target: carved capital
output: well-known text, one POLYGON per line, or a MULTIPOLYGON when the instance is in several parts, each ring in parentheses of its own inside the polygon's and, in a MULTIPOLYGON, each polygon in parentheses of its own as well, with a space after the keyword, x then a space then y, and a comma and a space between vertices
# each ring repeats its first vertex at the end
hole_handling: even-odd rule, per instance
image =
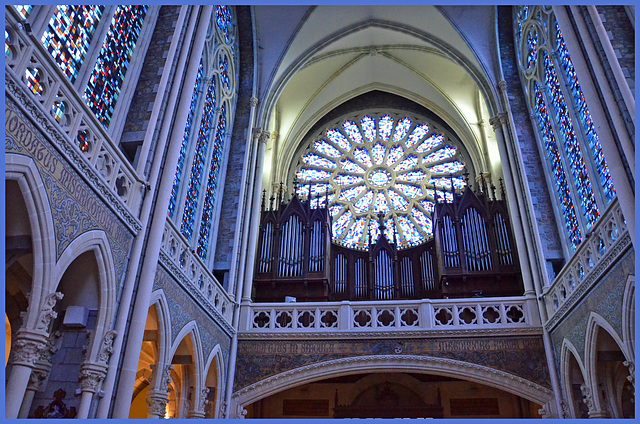
POLYGON ((250 102, 251 106, 255 108, 258 105, 259 101, 257 98, 253 97, 250 100, 250 102))
POLYGON ((623 365, 628 368, 629 374, 626 379, 632 384, 634 391, 635 389, 635 366, 633 362, 627 361, 623 361, 623 365))
POLYGON ((562 414, 562 418, 569 418, 570 416, 569 409, 568 405, 565 400, 561 400, 560 403, 560 405, 562 409, 561 414, 562 414))
POLYGON ((204 410, 209 401, 208 401, 207 397, 211 389, 207 388, 203 388, 201 392, 200 399, 198 405, 197 411, 203 413, 204 416, 204 410))
POLYGON ((498 88, 502 90, 506 90, 506 88, 507 84, 505 80, 500 80, 498 83, 498 88))
POLYGON ((506 118, 506 114, 502 113, 501 113, 497 115, 491 118, 490 118, 489 122, 493 128, 496 132, 500 130, 502 130, 502 125, 506 123, 507 122, 506 118))
POLYGON ((595 411, 595 406, 593 401, 593 397, 590 388, 584 384, 583 383, 580 387, 581 392, 583 396, 583 400, 584 402, 587 406, 590 414, 595 411))
POLYGON ((98 357, 98 362, 106 366, 108 362, 113 351, 113 346, 115 339, 117 335, 117 331, 111 330, 106 333, 103 339, 100 349, 98 357))
POLYGON ((43 350, 47 348, 47 344, 39 341, 26 339, 19 339, 14 342, 12 352, 14 356, 13 365, 20 365, 32 367, 39 358, 43 350))
POLYGON ((81 384, 81 391, 86 392, 96 393, 100 385, 106 376, 104 372, 100 372, 95 370, 82 369, 80 372, 79 380, 81 384))
POLYGON ((162 373, 159 377, 160 379, 159 390, 165 392, 168 390, 168 387, 172 380, 170 376, 172 371, 174 367, 173 365, 166 365, 162 371, 162 373))
POLYGON ((35 329, 38 330, 48 331, 49 323, 50 325, 51 320, 57 318, 57 313, 53 310, 58 300, 60 300, 65 296, 59 292, 54 292, 45 297, 45 299, 39 314, 35 329))
POLYGON ((270 137, 270 133, 267 131, 262 131, 259 136, 259 142, 264 144, 268 141, 270 137))
POLYGON ((166 407, 168 400, 167 393, 158 392, 157 390, 152 393, 150 392, 145 401, 146 401, 149 415, 155 415, 164 418, 166 413, 166 407))
POLYGON ((544 404, 538 411, 539 415, 544 419, 551 418, 551 414, 549 409, 549 405, 548 404, 544 404))

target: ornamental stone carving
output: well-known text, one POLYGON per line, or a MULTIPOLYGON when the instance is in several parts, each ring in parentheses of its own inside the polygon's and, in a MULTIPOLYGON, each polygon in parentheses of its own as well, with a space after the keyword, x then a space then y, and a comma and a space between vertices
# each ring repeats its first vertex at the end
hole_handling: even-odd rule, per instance
POLYGON ((117 335, 117 331, 111 330, 106 333, 103 339, 100 349, 98 357, 98 362, 104 365, 107 365, 110 357, 113 351, 113 346, 115 339, 117 335))
POLYGON ((596 411, 593 399, 593 396, 590 387, 584 384, 583 383, 580 387, 581 392, 583 396, 583 400, 586 405, 587 405, 589 414, 590 415, 596 411))
POLYGON ((546 419, 551 418, 551 414, 549 406, 549 404, 544 404, 538 411, 538 412, 541 417, 541 418, 546 419))
POLYGON ((250 102, 251 106, 255 108, 258 105, 259 101, 257 98, 253 97, 250 100, 250 102))
POLYGON ((560 405, 562 409, 561 413, 563 418, 569 418, 570 416, 569 408, 568 405, 565 400, 561 400, 560 403, 560 405))
POLYGON ((52 319, 54 319, 57 317, 57 313, 53 310, 58 300, 60 300, 65 296, 59 292, 55 292, 50 294, 46 297, 42 307, 39 314, 35 329, 37 330, 48 331, 49 325, 52 319))
POLYGON ((149 415, 155 415, 164 418, 166 413, 166 406, 168 402, 166 392, 164 395, 160 393, 156 392, 154 395, 150 396, 145 400, 148 406, 148 411, 149 415))
POLYGON ((42 350, 46 349, 47 345, 45 343, 26 339, 19 339, 14 342, 12 352, 14 356, 13 365, 20 365, 32 367, 41 354, 42 350))
POLYGON ((41 369, 33 369, 30 375, 28 384, 27 389, 35 391, 39 391, 43 384, 47 379, 49 374, 47 370, 41 369))
POLYGON ((635 366, 633 362, 627 361, 623 361, 623 365, 628 368, 629 374, 626 379, 632 384, 634 390, 635 392, 635 366))
POLYGON ((208 394, 209 394, 210 390, 209 388, 206 388, 202 389, 198 406, 197 411, 202 412, 204 411, 205 407, 208 403, 209 402, 207 398, 208 394))
POLYGON ((99 386, 105 377, 105 373, 93 370, 84 369, 80 371, 80 375, 79 380, 81 384, 81 391, 86 392, 96 393, 99 386))

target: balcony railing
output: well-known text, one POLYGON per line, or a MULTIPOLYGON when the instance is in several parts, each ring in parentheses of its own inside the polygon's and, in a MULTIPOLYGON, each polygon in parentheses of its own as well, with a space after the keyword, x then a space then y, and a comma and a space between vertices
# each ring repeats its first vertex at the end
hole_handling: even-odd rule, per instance
POLYGON ((6 12, 6 30, 9 35, 5 48, 9 50, 5 57, 6 85, 7 92, 20 97, 37 107, 40 113, 47 120, 40 122, 42 129, 67 156, 78 159, 81 168, 85 167, 93 171, 95 179, 88 175, 99 187, 107 197, 111 196, 126 205, 126 211, 118 207, 120 211, 137 217, 145 185, 131 165, 82 99, 77 91, 58 68, 35 34, 27 33, 16 20, 12 13, 6 12))
POLYGON ((198 255, 189 246, 186 240, 178 230, 170 219, 166 220, 162 243, 162 251, 166 264, 170 267, 173 274, 182 282, 186 289, 192 292, 204 308, 224 319, 228 329, 231 328, 234 302, 222 286, 207 268, 198 255))
POLYGON ((540 324, 534 311, 535 302, 521 297, 505 298, 453 299, 438 300, 358 302, 288 303, 253 304, 243 305, 239 331, 243 333, 285 333, 306 332, 331 333, 345 331, 389 331, 452 330, 538 328, 540 324))
POLYGON ((629 234, 618 200, 614 199, 587 237, 578 248, 573 256, 556 277, 552 284, 544 290, 543 297, 548 317, 545 325, 557 322, 565 312, 569 310, 572 304, 576 302, 601 275, 617 256, 624 252, 624 247, 630 244, 629 234))

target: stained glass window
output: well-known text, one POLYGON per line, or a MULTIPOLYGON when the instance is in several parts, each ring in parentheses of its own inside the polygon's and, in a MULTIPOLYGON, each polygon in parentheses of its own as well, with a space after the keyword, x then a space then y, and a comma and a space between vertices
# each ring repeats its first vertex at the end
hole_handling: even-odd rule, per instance
POLYGON ((24 19, 27 19, 30 15, 32 11, 33 7, 32 5, 14 5, 14 7, 24 19))
POLYGON ((515 27, 516 41, 519 46, 520 66, 526 81, 525 87, 531 87, 529 95, 534 118, 549 165, 559 207, 567 234, 568 243, 574 251, 583 239, 583 232, 591 229, 601 214, 601 205, 607 205, 615 196, 615 190, 597 134, 561 31, 551 8, 536 6, 515 7, 515 27), (535 67, 536 61, 541 66, 535 67))
POLYGON ((10 44, 11 40, 10 39, 9 33, 5 30, 5 58, 6 60, 10 60, 12 57, 12 52, 10 44))
POLYGON ((221 6, 219 5, 215 7, 215 15, 217 27, 223 38, 227 44, 231 44, 233 40, 233 29, 234 25, 230 10, 228 6, 221 6))
POLYGON ((139 35, 148 6, 118 6, 113 17, 91 77, 90 78, 83 97, 97 118, 105 128, 109 126, 114 109, 139 35))
POLYGON ((99 21, 104 10, 104 6, 73 6, 61 5, 57 8, 41 38, 43 44, 65 76, 73 83, 85 57, 99 21))
MULTIPOLYGON (((445 138, 442 134, 429 132, 429 124, 404 116, 395 117, 390 114, 366 114, 360 118, 344 120, 323 132, 325 138, 315 140, 301 156, 296 175, 301 184, 297 193, 304 198, 308 196, 309 187, 322 186, 311 195, 330 193, 329 208, 333 221, 333 238, 335 242, 351 248, 366 249, 380 237, 377 213, 384 213, 385 233, 390 241, 394 239, 400 249, 423 243, 433 236, 431 217, 435 202, 453 202, 453 195, 450 191, 451 183, 458 191, 467 184, 461 176, 465 171, 465 165, 457 148, 453 144, 441 145, 445 138)), ((313 208, 321 202, 312 203, 313 208)))
POLYGON ((202 59, 200 62, 192 95, 191 102, 184 133, 175 174, 168 210, 169 217, 173 217, 176 205, 178 192, 183 170, 185 158, 187 153, 193 119, 198 101, 198 96, 202 78, 203 66, 202 59))
POLYGON ((212 157, 210 163, 210 169, 206 188, 204 204, 199 232, 198 245, 196 251, 201 258, 205 259, 208 250, 209 242, 209 237, 211 230, 213 208, 220 170, 222 163, 222 156, 226 131, 226 103, 223 103, 216 128, 216 133, 212 148, 213 148, 212 157))
POLYGON ((218 64, 220 72, 220 79, 222 87, 225 91, 229 91, 231 87, 230 76, 229 78, 228 68, 229 66, 227 58, 225 54, 221 53, 219 56, 219 64, 218 64))
POLYGON ((193 228, 203 174, 205 162, 207 155, 211 130, 215 112, 216 98, 215 92, 216 86, 214 77, 209 82, 196 144, 194 157, 188 184, 182 221, 181 226, 181 231, 187 240, 191 240, 193 228))

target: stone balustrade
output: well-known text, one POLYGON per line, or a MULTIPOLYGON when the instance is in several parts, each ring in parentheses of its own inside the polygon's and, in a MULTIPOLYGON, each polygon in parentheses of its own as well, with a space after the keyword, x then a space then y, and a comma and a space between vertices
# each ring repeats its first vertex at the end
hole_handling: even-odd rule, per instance
POLYGON ((243 333, 272 333, 319 332, 390 331, 451 330, 541 327, 534 310, 536 302, 520 297, 496 298, 380 301, 367 302, 279 303, 243 304, 239 331, 243 333))
POLYGON ((192 250, 184 237, 175 226, 171 220, 167 219, 163 236, 161 252, 161 259, 171 272, 200 302, 203 307, 223 319, 226 324, 231 328, 234 302, 222 286, 208 269, 196 252, 192 250))
POLYGON ((78 91, 61 72, 36 35, 25 30, 8 9, 6 15, 6 31, 8 35, 5 47, 5 81, 7 93, 18 99, 21 105, 38 109, 29 111, 53 144, 66 155, 93 184, 106 196, 126 205, 126 212, 137 217, 146 186, 124 155, 111 139, 109 133, 96 118, 78 91))
POLYGON ((598 279, 609 266, 625 249, 630 243, 630 238, 620 206, 616 197, 612 202, 582 243, 578 247, 575 253, 549 286, 545 288, 542 295, 548 317, 545 325, 553 325, 598 279))

